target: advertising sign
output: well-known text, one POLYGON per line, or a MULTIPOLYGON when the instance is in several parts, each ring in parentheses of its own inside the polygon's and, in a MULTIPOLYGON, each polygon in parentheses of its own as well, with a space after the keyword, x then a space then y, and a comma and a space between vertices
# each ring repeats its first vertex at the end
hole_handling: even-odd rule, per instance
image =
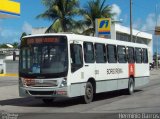
POLYGON ((100 19, 96 19, 96 34, 99 35, 110 35, 111 31, 111 19, 109 18, 98 18, 100 19))
POLYGON ((0 0, 0 18, 6 18, 11 17, 20 16, 20 3, 18 2, 16 2, 12 0, 0 0))

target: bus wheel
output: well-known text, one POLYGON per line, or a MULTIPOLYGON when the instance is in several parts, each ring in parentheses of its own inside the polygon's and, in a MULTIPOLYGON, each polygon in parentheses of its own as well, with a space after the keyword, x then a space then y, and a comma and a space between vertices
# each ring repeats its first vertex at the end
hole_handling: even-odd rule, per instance
POLYGON ((42 99, 43 102, 48 105, 53 103, 54 99, 42 99))
POLYGON ((92 82, 87 82, 85 90, 84 101, 87 105, 88 103, 92 102, 94 93, 93 91, 93 87, 91 83, 92 82))
POLYGON ((129 79, 127 92, 130 96, 131 95, 134 93, 134 85, 135 87, 133 78, 130 77, 129 79))

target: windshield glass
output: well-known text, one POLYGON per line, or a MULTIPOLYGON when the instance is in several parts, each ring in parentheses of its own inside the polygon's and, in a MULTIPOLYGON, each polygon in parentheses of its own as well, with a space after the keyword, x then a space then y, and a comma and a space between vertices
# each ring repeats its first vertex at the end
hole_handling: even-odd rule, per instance
POLYGON ((67 72, 68 67, 67 48, 67 42, 66 37, 62 36, 57 36, 55 37, 39 37, 23 39, 22 44, 21 42, 20 65, 20 74, 26 74, 31 75, 40 74, 44 76, 45 75, 49 75, 47 74, 53 75, 67 72))

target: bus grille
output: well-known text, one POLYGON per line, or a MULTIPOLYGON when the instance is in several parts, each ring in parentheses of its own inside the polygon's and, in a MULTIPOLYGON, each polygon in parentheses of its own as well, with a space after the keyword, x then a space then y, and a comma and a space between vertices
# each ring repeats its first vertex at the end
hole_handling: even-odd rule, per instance
POLYGON ((35 82, 30 85, 26 85, 28 86, 37 87, 57 87, 58 85, 56 80, 43 80, 41 83, 41 79, 37 79, 39 80, 35 80, 35 82))
POLYGON ((52 95, 56 92, 52 91, 30 91, 28 92, 32 95, 52 95))

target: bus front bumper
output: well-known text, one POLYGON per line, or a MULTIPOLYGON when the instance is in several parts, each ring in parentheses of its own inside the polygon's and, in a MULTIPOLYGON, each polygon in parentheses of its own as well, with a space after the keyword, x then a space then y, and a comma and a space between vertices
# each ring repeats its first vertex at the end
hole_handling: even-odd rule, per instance
POLYGON ((33 87, 19 87, 19 95, 22 97, 68 97, 68 88, 66 87, 58 88, 44 87, 37 87, 39 88, 35 87, 37 88, 33 87))

